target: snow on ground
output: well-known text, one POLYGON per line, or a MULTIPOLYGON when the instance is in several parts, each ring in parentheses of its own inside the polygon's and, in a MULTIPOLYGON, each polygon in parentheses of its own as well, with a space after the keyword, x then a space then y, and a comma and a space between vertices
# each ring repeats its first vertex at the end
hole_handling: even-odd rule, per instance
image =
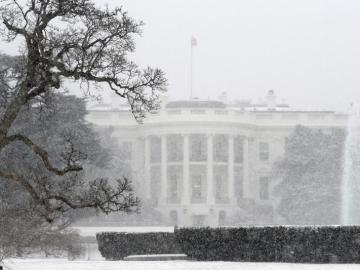
POLYGON ((136 233, 157 232, 174 232, 174 227, 145 227, 141 226, 123 227, 87 227, 83 226, 85 227, 71 227, 74 229, 78 231, 80 235, 85 237, 90 236, 96 236, 96 233, 101 232, 119 232, 136 233))
POLYGON ((249 263, 227 262, 203 262, 181 261, 142 262, 108 261, 70 261, 58 259, 42 259, 44 260, 30 259, 23 260, 17 259, 12 260, 6 260, 5 262, 8 268, 4 269, 19 270, 289 270, 343 270, 360 270, 360 265, 350 264, 345 265, 335 264, 290 264, 268 263, 249 263))

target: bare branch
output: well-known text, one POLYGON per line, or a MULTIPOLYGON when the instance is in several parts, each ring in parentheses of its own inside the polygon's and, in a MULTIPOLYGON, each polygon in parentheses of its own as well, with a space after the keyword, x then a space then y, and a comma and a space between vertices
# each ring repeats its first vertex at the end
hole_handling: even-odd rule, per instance
POLYGON ((61 169, 59 169, 53 166, 50 162, 48 157, 48 153, 39 146, 34 143, 28 138, 22 135, 18 134, 6 137, 6 140, 10 142, 20 141, 21 142, 28 146, 34 153, 40 157, 48 171, 49 171, 59 176, 62 176, 69 172, 74 172, 81 171, 82 167, 76 165, 70 164, 68 164, 65 168, 61 169))
POLYGON ((32 196, 35 201, 39 202, 41 201, 40 197, 33 186, 29 183, 21 176, 15 173, 11 172, 6 172, 0 171, 0 177, 15 181, 16 182, 21 186, 32 196))
POLYGON ((16 34, 20 34, 26 37, 28 36, 28 34, 25 30, 24 28, 20 28, 10 23, 7 19, 3 18, 3 22, 6 27, 11 31, 15 32, 16 34))
POLYGON ((128 180, 125 177, 123 180, 119 180, 119 184, 116 190, 111 187, 105 179, 97 179, 90 183, 90 189, 84 192, 81 196, 74 200, 69 198, 65 195, 56 194, 47 196, 47 200, 55 200, 63 203, 72 209, 93 208, 101 209, 100 210, 105 213, 108 213, 120 211, 124 211, 126 212, 131 211, 138 206, 140 202, 138 198, 134 196, 132 192, 132 188, 128 180))

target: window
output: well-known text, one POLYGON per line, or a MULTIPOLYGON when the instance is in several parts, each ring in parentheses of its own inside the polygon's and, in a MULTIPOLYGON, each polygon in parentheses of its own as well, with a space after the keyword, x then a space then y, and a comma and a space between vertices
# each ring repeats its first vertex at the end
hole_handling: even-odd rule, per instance
POLYGON ((265 142, 260 142, 259 147, 259 159, 262 161, 268 161, 269 159, 269 144, 265 142))
POLYGON ((189 143, 190 149, 190 161, 206 161, 207 157, 207 139, 205 135, 197 134, 193 134, 189 136, 190 145, 189 143))
POLYGON ((268 177, 260 177, 259 182, 260 189, 259 194, 260 200, 268 200, 269 198, 269 181, 268 177))
POLYGON ((219 203, 227 203, 228 201, 228 191, 227 166, 215 166, 214 169, 215 190, 215 194, 216 202, 219 203))
POLYGON ((213 158, 215 162, 226 162, 228 159, 228 137, 225 135, 215 135, 213 141, 213 150, 214 148, 213 155, 214 155, 213 158))
POLYGON ((192 178, 192 199, 194 202, 201 201, 202 197, 202 179, 201 175, 193 175, 192 178))
POLYGON ((190 180, 191 198, 191 202, 194 203, 205 203, 206 201, 206 192, 207 190, 206 175, 207 170, 206 165, 190 165, 190 180))
POLYGON ((152 136, 150 139, 150 159, 152 163, 156 163, 161 162, 161 138, 156 136, 152 136))
POLYGON ((167 159, 169 162, 173 162, 182 161, 183 159, 183 140, 181 135, 169 135, 167 138, 167 159))
POLYGON ((168 183, 167 188, 167 199, 169 203, 178 203, 180 202, 181 192, 181 184, 180 186, 182 175, 183 166, 173 165, 169 165, 167 168, 167 179, 168 183))
POLYGON ((244 152, 243 145, 243 139, 240 137, 235 137, 234 140, 234 162, 237 163, 243 163, 243 150, 244 152))

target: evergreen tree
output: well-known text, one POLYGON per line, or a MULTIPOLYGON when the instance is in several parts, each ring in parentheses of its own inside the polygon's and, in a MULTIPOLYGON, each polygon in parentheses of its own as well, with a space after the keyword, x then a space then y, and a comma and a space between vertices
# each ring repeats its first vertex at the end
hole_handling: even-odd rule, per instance
POLYGON ((340 214, 341 188, 343 153, 345 138, 345 131, 332 129, 328 132, 311 129, 301 126, 297 126, 293 132, 287 139, 285 146, 285 152, 283 158, 276 163, 274 171, 279 181, 274 190, 275 195, 279 197, 278 211, 280 215, 284 217, 287 224, 339 224, 340 214))

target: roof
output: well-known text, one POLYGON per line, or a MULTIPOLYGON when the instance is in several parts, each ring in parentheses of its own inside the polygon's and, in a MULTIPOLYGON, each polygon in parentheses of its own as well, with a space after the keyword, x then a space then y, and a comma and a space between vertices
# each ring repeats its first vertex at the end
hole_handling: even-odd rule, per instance
POLYGON ((166 106, 166 108, 224 108, 226 107, 225 103, 218 101, 212 101, 192 100, 181 100, 179 101, 175 101, 169 102, 166 106))

